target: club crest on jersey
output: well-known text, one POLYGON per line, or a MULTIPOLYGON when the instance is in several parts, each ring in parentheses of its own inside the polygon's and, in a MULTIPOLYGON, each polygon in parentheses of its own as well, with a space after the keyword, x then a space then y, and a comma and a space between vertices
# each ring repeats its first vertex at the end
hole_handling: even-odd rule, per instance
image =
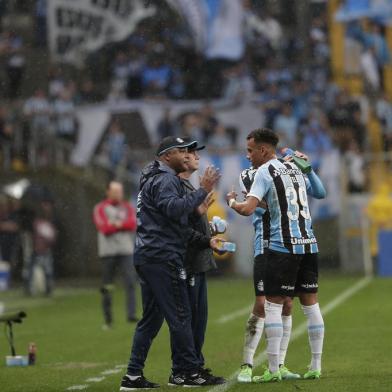
POLYGON ((193 276, 191 276, 189 280, 189 286, 194 287, 195 285, 195 277, 193 276))

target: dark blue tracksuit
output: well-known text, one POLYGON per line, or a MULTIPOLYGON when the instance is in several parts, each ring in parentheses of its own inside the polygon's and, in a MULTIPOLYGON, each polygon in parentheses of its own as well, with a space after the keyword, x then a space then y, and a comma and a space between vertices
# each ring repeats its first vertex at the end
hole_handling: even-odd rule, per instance
POLYGON ((191 312, 187 290, 186 273, 184 267, 184 260, 187 244, 191 235, 188 225, 188 216, 205 198, 208 194, 203 189, 187 194, 175 172, 161 162, 155 162, 143 171, 141 181, 141 190, 138 197, 136 243, 134 258, 134 262, 141 281, 143 316, 139 322, 135 331, 131 355, 128 367, 128 375, 141 375, 152 342, 162 326, 163 320, 167 321, 170 332, 172 352, 173 373, 194 372, 199 368, 199 361, 196 354, 193 340, 191 324, 191 312))
MULTIPOLYGON (((202 216, 193 212, 189 217, 189 225, 193 233, 199 233, 200 238, 196 241, 189 241, 185 261, 185 265, 187 273, 188 293, 191 307, 192 317, 192 330, 195 348, 200 368, 204 367, 205 363, 202 351, 205 338, 208 316, 207 287, 206 272, 217 268, 213 255, 212 249, 208 246, 211 238, 210 226, 206 214, 202 216)), ((195 189, 188 180, 183 179, 182 181, 184 188, 187 193, 193 193, 195 189)))

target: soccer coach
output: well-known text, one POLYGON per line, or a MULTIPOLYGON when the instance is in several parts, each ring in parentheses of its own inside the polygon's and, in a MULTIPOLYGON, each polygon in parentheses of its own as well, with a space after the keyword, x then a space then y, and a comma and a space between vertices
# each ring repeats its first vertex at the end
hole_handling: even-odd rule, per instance
POLYGON ((194 142, 187 143, 182 138, 168 137, 163 139, 157 150, 157 161, 142 173, 137 204, 137 225, 134 261, 141 283, 143 310, 143 316, 136 327, 127 373, 122 379, 120 391, 128 391, 137 389, 156 388, 160 385, 148 381, 143 375, 143 369, 151 344, 161 327, 164 319, 168 322, 170 332, 172 355, 172 373, 184 375, 184 386, 194 386, 207 385, 209 380, 199 373, 199 364, 194 345, 191 324, 191 313, 187 290, 186 276, 184 261, 188 239, 188 216, 203 202, 218 180, 220 175, 212 168, 207 168, 201 179, 199 190, 186 194, 178 174, 187 170, 188 153, 187 148, 194 146, 194 142))

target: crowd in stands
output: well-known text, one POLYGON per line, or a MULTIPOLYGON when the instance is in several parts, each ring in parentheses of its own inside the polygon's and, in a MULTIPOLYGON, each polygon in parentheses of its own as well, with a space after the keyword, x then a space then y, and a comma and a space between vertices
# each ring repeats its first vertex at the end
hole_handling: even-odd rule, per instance
MULTIPOLYGON (((264 123, 259 125, 272 128, 281 136, 282 144, 292 146, 309 154, 317 166, 317 156, 338 147, 348 163, 349 172, 361 174, 349 181, 351 191, 363 191, 366 181, 364 173, 365 162, 363 154, 368 145, 366 125, 368 118, 368 109, 363 102, 331 82, 330 73, 330 49, 328 41, 327 14, 325 10, 312 16, 308 34, 309 42, 305 43, 283 23, 254 2, 246 1, 247 13, 245 32, 246 46, 245 54, 238 62, 227 59, 206 59, 193 48, 189 32, 168 7, 163 7, 157 16, 144 20, 126 40, 102 49, 100 53, 107 61, 105 65, 107 80, 106 88, 102 88, 95 75, 103 73, 92 67, 91 72, 78 79, 64 73, 61 67, 52 66, 47 85, 37 89, 32 96, 21 101, 23 123, 17 126, 12 112, 2 107, 0 111, 0 141, 9 142, 14 136, 16 128, 21 128, 24 136, 20 150, 29 153, 27 140, 38 145, 40 159, 45 163, 44 145, 40 146, 40 141, 55 137, 72 145, 77 141, 78 123, 75 111, 78 106, 106 100, 114 103, 123 99, 151 99, 167 102, 157 129, 159 137, 171 135, 187 135, 207 143, 211 152, 221 154, 234 150, 243 142, 238 139, 238 129, 218 121, 213 103, 216 98, 236 104, 245 102, 258 108, 263 113, 264 123), (172 115, 168 100, 199 99, 205 102, 200 110, 188 111, 177 116, 172 115)), ((383 26, 372 22, 365 31, 358 22, 347 26, 347 37, 359 43, 362 48, 360 67, 366 81, 366 92, 375 108, 383 129, 385 151, 391 151, 392 135, 392 102, 384 92, 382 81, 382 67, 390 61, 390 55, 383 31, 383 26)), ((0 57, 5 59, 3 72, 6 88, 5 98, 12 101, 20 97, 20 87, 26 65, 23 40, 15 32, 3 30, 0 34, 0 57)), ((100 152, 114 173, 117 166, 130 159, 125 142, 124 129, 115 121, 110 125, 100 152)), ((34 19, 35 31, 34 45, 45 49, 46 41, 46 9, 42 0, 36 2, 34 19)))
POLYGON ((35 289, 33 285, 34 271, 37 266, 41 267, 45 276, 45 295, 51 295, 53 289, 54 251, 57 235, 58 226, 55 215, 53 199, 48 189, 34 185, 28 188, 23 199, 0 192, 0 261, 11 266, 13 271, 21 272, 24 282, 26 295, 33 295, 35 289))

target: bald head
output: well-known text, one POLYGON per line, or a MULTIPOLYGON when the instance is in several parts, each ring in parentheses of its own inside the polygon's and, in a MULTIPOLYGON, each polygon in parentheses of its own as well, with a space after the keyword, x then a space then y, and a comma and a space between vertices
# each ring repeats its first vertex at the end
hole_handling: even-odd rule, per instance
POLYGON ((116 181, 112 181, 108 184, 107 191, 107 198, 111 200, 116 202, 120 202, 123 201, 124 195, 123 186, 120 182, 116 181))

